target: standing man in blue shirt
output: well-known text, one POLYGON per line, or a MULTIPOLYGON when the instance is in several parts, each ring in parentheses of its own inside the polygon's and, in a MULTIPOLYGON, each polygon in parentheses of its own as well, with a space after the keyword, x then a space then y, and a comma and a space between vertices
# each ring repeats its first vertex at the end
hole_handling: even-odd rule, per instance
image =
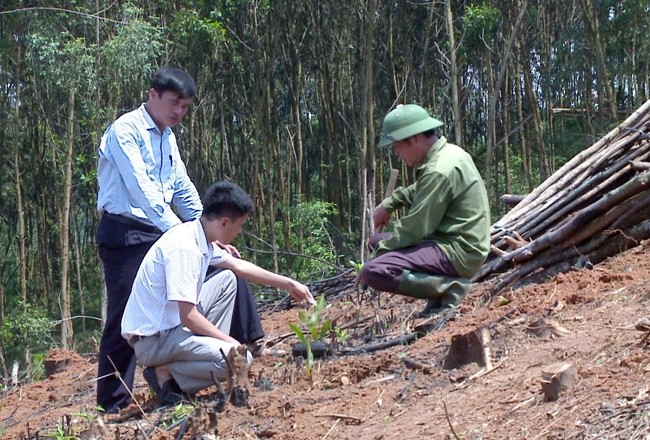
MULTIPOLYGON (((163 232, 180 223, 201 218, 202 204, 196 188, 188 176, 178 148, 172 128, 179 124, 189 109, 196 91, 195 81, 181 69, 164 67, 153 75, 147 99, 140 107, 119 117, 104 133, 98 151, 98 178, 99 190, 97 207, 101 216, 96 237, 107 289, 107 315, 99 350, 97 393, 97 403, 106 413, 114 413, 130 404, 136 361, 133 349, 121 336, 121 319, 138 269, 146 253, 163 232)), ((233 337, 250 346, 264 335, 249 286, 243 281, 239 282, 233 321, 239 324, 242 334, 231 333, 233 337)), ((224 249, 236 256, 240 256, 234 247, 225 244, 224 249)))

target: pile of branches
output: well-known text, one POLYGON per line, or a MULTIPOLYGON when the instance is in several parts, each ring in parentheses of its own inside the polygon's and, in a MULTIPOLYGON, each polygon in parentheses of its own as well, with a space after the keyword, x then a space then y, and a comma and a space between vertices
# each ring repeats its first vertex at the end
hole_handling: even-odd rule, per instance
MULTIPOLYGON (((354 287, 356 276, 355 269, 347 268, 339 268, 335 274, 328 277, 311 281, 306 284, 315 298, 323 294, 329 303, 352 291, 354 287)), ((265 312, 272 312, 279 310, 290 309, 295 302, 291 299, 290 295, 285 292, 280 292, 276 289, 267 288, 259 291, 256 296, 256 300, 258 311, 265 312)))
POLYGON ((621 124, 593 145, 576 156, 529 194, 491 228, 492 253, 473 281, 488 281, 488 295, 493 295, 507 287, 517 287, 530 282, 540 282, 560 272, 566 272, 575 267, 591 267, 609 257, 635 246, 650 236, 650 133, 650 99, 621 124))

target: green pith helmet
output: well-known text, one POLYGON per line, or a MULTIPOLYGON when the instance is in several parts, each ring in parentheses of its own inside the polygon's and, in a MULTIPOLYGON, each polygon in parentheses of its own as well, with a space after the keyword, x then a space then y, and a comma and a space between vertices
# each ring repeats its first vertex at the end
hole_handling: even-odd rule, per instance
POLYGON ((383 122, 380 138, 379 147, 383 147, 388 146, 396 142, 426 131, 442 126, 442 122, 430 116, 424 108, 414 104, 408 104, 406 105, 400 105, 386 115, 383 122))

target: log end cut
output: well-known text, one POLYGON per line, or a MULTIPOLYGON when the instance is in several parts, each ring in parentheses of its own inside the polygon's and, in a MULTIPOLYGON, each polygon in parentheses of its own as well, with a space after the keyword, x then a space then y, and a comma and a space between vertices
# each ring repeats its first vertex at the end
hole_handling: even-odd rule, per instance
POLYGON ((560 394, 569 389, 575 384, 576 378, 576 370, 574 366, 567 362, 560 362, 558 363, 550 364, 542 369, 542 373, 541 386, 547 401, 555 401, 559 398, 560 394))

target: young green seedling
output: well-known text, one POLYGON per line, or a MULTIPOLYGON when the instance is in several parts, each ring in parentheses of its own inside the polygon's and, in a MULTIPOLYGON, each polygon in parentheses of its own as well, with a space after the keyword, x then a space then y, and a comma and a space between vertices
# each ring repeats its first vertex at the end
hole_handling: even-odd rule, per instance
POLYGON ((314 357, 312 347, 312 342, 319 341, 327 336, 331 328, 331 320, 326 320, 321 323, 321 315, 327 306, 324 295, 318 297, 312 312, 308 313, 302 309, 299 313, 299 319, 308 331, 304 332, 296 323, 290 323, 290 327, 297 337, 299 341, 305 345, 307 354, 305 366, 306 372, 311 382, 312 379, 312 369, 314 362, 314 357))

